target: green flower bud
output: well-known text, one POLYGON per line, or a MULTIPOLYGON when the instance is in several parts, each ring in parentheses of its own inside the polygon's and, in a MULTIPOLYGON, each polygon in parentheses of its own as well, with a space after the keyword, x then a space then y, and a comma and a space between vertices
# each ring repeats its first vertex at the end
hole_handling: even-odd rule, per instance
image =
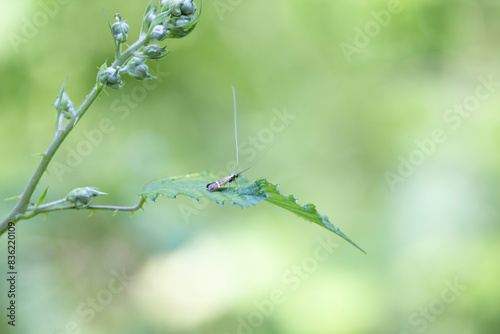
POLYGON ((170 53, 170 50, 165 50, 167 49, 163 48, 156 44, 152 44, 152 45, 145 46, 143 49, 143 54, 150 59, 160 59, 166 56, 170 53))
POLYGON ((157 25, 152 29, 151 36, 152 40, 156 40, 161 41, 165 39, 167 37, 168 33, 164 26, 162 25, 157 25))
POLYGON ((181 18, 179 18, 179 19, 175 21, 175 25, 176 27, 180 27, 186 25, 189 21, 187 17, 185 16, 181 16, 181 18))
POLYGON ((73 190, 67 195, 66 200, 72 203, 74 203, 76 208, 85 208, 89 206, 93 198, 99 195, 106 195, 106 193, 98 191, 96 188, 88 187, 82 188, 77 188, 73 190))
POLYGON ((128 63, 128 64, 119 71, 121 75, 121 73, 126 73, 139 80, 147 79, 151 79, 155 78, 155 77, 149 74, 148 71, 148 67, 145 63, 147 58, 143 57, 133 57, 128 63))
POLYGON ((123 84, 120 78, 120 75, 118 70, 114 68, 110 67, 105 67, 105 64, 99 71, 97 75, 97 77, 100 83, 106 86, 108 86, 114 89, 116 89, 120 88, 123 84))
POLYGON ((183 19, 180 19, 175 21, 175 25, 169 22, 166 26, 168 34, 167 37, 172 38, 180 38, 184 37, 189 34, 193 31, 197 23, 192 21, 187 21, 183 19))
POLYGON ((187 15, 194 14, 196 10, 196 5, 192 2, 194 1, 184 1, 180 8, 182 12, 182 14, 187 15))
POLYGON ((65 92, 63 92, 62 96, 57 98, 54 104, 55 108, 63 114, 65 118, 71 118, 76 112, 71 100, 69 98, 68 94, 65 92))
POLYGON ((174 8, 179 8, 182 4, 185 1, 183 0, 162 0, 160 4, 162 11, 168 10, 174 8))
POLYGON ((145 63, 146 62, 146 58, 142 57, 131 57, 133 58, 129 61, 129 65, 134 66, 134 67, 145 63))
POLYGON ((125 72, 132 76, 133 77, 138 80, 150 79, 154 79, 155 77, 149 74, 148 71, 148 66, 145 64, 135 64, 135 65, 131 63, 121 70, 121 72, 125 72))
POLYGON ((183 14, 182 13, 182 12, 180 8, 178 7, 174 7, 170 9, 170 14, 175 17, 177 17, 183 14))
POLYGON ((124 22, 119 14, 115 14, 115 18, 117 21, 111 26, 111 30, 113 35, 113 38, 117 41, 121 43, 125 42, 127 40, 128 36, 127 34, 129 30, 129 25, 124 22))
POLYGON ((147 79, 151 79, 155 78, 155 77, 149 74, 148 71, 148 67, 146 64, 143 64, 136 66, 130 75, 139 80, 147 79))
POLYGON ((160 11, 163 12, 168 10, 168 5, 169 1, 167 0, 164 0, 160 1, 160 11))

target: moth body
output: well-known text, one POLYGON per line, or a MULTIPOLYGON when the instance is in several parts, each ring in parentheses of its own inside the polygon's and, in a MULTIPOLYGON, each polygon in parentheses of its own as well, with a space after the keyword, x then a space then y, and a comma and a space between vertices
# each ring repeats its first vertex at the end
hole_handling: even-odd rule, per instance
POLYGON ((221 187, 226 184, 234 181, 235 179, 239 177, 239 173, 237 174, 232 174, 219 180, 213 182, 206 185, 207 189, 212 192, 217 190, 221 187))

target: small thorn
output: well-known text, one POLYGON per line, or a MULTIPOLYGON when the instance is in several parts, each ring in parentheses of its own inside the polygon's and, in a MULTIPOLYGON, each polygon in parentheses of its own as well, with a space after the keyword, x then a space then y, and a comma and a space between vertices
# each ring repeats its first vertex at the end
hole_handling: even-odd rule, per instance
POLYGON ((8 198, 3 199, 6 201, 10 200, 19 199, 21 198, 21 195, 15 195, 17 196, 13 196, 8 198))

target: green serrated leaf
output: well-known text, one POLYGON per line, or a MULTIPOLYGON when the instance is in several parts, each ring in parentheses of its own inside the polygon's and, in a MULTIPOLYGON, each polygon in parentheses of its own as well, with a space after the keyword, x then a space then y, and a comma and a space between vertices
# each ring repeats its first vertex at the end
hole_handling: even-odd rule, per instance
POLYGON ((264 200, 292 212, 309 221, 319 225, 336 234, 366 254, 366 252, 358 246, 334 225, 329 221, 327 217, 319 214, 314 204, 307 204, 301 207, 293 195, 286 197, 279 192, 277 185, 270 183, 264 178, 260 179, 251 184, 241 176, 238 178, 239 182, 239 186, 229 185, 223 187, 216 191, 209 192, 206 187, 207 184, 219 179, 219 176, 204 171, 199 173, 176 177, 164 178, 155 180, 145 185, 141 194, 144 199, 149 198, 154 201, 161 195, 170 198, 176 198, 177 195, 186 195, 193 199, 198 200, 205 197, 219 204, 223 204, 227 202, 240 207, 248 207, 256 204, 264 200))
POLYGON ((336 234, 353 245, 364 253, 367 253, 357 245, 328 220, 327 216, 320 215, 314 204, 308 204, 301 206, 297 203, 297 199, 293 195, 285 196, 280 193, 277 185, 268 182, 264 177, 256 181, 260 188, 262 188, 268 196, 266 201, 292 212, 303 218, 321 226, 336 234))
POLYGON ((205 197, 222 205, 227 202, 240 207, 247 207, 255 205, 265 199, 266 195, 264 194, 256 183, 250 183, 240 176, 238 180, 239 186, 228 185, 227 187, 222 187, 217 191, 211 192, 207 190, 206 185, 211 182, 220 179, 220 177, 205 171, 202 172, 183 176, 157 179, 145 185, 141 194, 145 198, 147 197, 154 201, 160 195, 175 199, 177 195, 186 195, 193 199, 198 200, 205 197))

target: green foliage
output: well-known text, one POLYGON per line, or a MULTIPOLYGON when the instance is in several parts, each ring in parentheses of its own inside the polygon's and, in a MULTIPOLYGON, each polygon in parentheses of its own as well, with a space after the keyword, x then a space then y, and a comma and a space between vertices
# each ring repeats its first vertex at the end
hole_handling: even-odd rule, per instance
POLYGON ((221 178, 204 170, 203 172, 176 177, 163 178, 152 181, 145 185, 141 195, 145 198, 149 198, 154 201, 160 194, 169 198, 176 198, 177 195, 185 195, 193 199, 200 200, 203 196, 217 203, 222 205, 227 202, 240 207, 247 207, 251 205, 256 205, 267 197, 256 183, 250 183, 242 177, 237 178, 239 186, 235 187, 222 187, 217 191, 209 192, 205 185, 221 178))
POLYGON ((214 174, 204 171, 199 173, 182 176, 157 179, 145 185, 141 194, 142 198, 148 198, 154 201, 161 195, 170 198, 176 198, 177 195, 186 195, 192 199, 199 200, 204 197, 223 205, 226 201, 240 207, 246 207, 253 206, 264 200, 270 203, 292 212, 307 220, 323 227, 339 236, 363 252, 365 251, 358 246, 334 225, 330 222, 326 216, 319 214, 314 204, 307 204, 301 207, 293 195, 286 197, 279 192, 277 185, 270 183, 264 178, 259 179, 251 184, 241 176, 238 186, 234 186, 227 184, 216 191, 211 192, 207 190, 206 185, 220 178, 214 174))
POLYGON ((47 186, 46 188, 39 199, 35 207, 35 210, 41 205, 47 194, 48 188, 47 186))
POLYGON ((308 204, 301 206, 297 203, 297 199, 293 195, 285 196, 280 193, 277 185, 268 182, 264 177, 255 182, 264 192, 267 196, 266 201, 292 212, 305 219, 321 226, 336 234, 363 252, 367 253, 357 245, 335 226, 330 222, 327 216, 320 215, 314 204, 308 204))

